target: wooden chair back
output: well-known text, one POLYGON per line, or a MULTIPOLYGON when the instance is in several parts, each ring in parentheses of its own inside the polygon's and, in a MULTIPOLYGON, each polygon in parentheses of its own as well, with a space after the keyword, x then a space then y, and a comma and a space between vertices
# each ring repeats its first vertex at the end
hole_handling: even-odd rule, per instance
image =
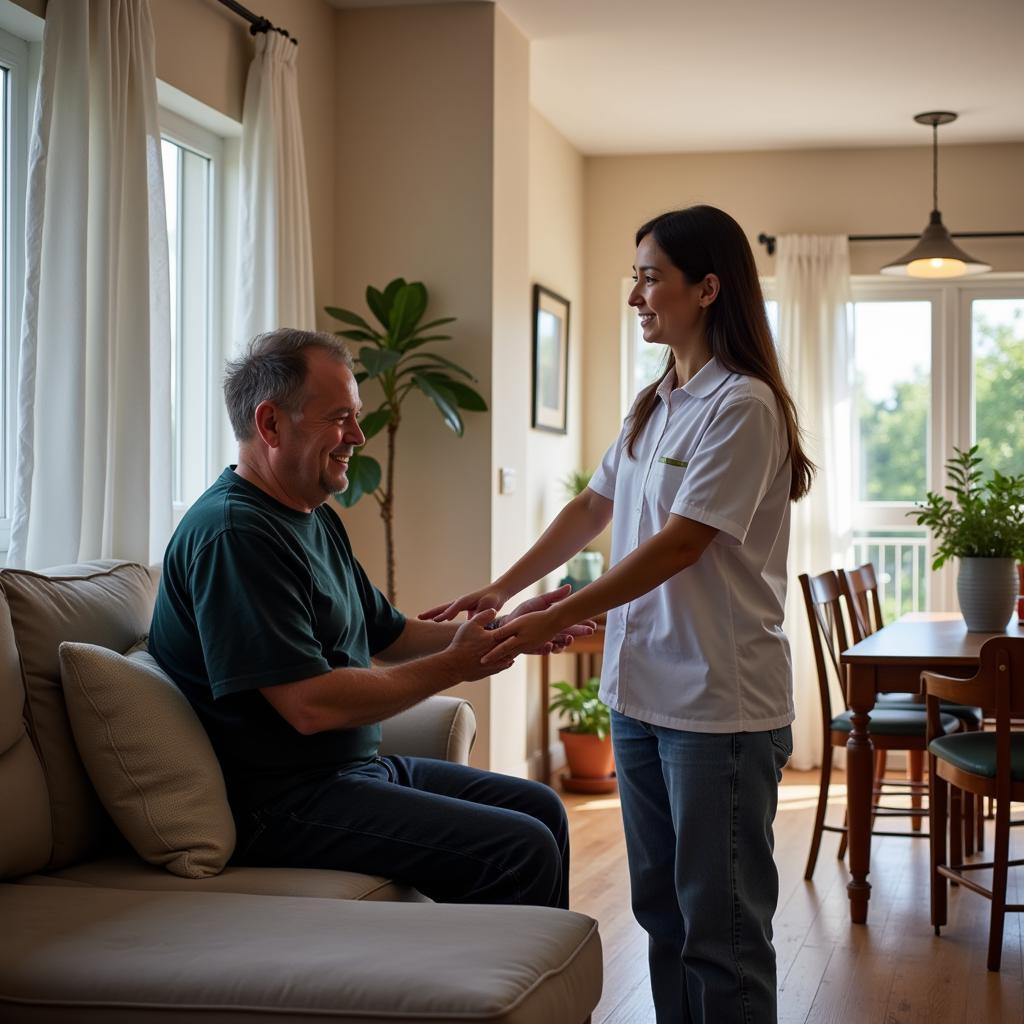
POLYGON ((938 725, 940 711, 939 702, 944 700, 980 706, 989 714, 994 714, 997 752, 997 779, 1009 786, 1011 747, 1010 738, 1015 719, 1024 718, 1024 636, 992 636, 983 644, 979 653, 979 669, 975 676, 964 681, 928 672, 921 674, 927 699, 928 733, 929 740, 941 734, 938 725))
POLYGON ((859 642, 882 627, 884 623, 879 599, 877 578, 873 564, 869 562, 850 570, 844 569, 839 572, 840 585, 848 605, 853 643, 859 642))
POLYGON ((816 576, 800 574, 799 579, 807 613, 815 659, 823 720, 826 736, 833 716, 832 705, 832 686, 837 684, 844 710, 848 709, 846 695, 845 672, 839 660, 840 654, 847 649, 847 629, 841 603, 842 592, 837 573, 831 570, 816 576))

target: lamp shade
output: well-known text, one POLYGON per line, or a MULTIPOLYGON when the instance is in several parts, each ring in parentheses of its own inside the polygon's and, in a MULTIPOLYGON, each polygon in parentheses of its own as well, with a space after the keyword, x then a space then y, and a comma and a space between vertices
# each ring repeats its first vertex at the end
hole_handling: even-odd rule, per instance
POLYGON ((917 244, 901 258, 881 268, 881 273, 896 276, 908 276, 920 278, 950 278, 984 273, 992 270, 991 266, 974 259, 956 245, 942 221, 940 211, 933 209, 929 222, 917 244))

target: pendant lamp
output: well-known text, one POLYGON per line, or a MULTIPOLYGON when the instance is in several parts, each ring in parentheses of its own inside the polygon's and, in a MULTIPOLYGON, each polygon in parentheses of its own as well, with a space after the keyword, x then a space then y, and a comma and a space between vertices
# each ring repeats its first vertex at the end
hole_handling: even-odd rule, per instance
POLYGON ((881 274, 922 278, 949 278, 980 274, 992 270, 991 266, 973 258, 956 245, 942 221, 938 205, 937 177, 938 173, 937 148, 937 129, 939 125, 951 123, 958 117, 956 113, 941 111, 920 113, 913 118, 917 123, 931 126, 933 130, 933 207, 929 222, 917 244, 901 258, 881 268, 881 274))

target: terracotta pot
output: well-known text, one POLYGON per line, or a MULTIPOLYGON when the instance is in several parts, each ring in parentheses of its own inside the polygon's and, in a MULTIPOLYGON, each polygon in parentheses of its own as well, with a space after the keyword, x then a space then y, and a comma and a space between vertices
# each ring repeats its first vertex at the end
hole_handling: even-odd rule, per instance
POLYGON ((560 729, 559 734, 565 749, 569 770, 572 777, 582 779, 608 779, 613 776, 614 762, 611 738, 599 739, 595 734, 575 733, 565 729, 560 729))

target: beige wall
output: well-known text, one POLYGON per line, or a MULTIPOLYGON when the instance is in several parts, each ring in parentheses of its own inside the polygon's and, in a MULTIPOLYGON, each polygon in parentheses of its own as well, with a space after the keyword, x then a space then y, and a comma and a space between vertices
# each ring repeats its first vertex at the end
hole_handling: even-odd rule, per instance
MULTIPOLYGON (((333 323, 322 312, 323 305, 334 304, 334 237, 336 229, 336 99, 335 10, 324 0, 262 0, 249 6, 299 40, 299 91, 309 191, 315 298, 320 326, 326 327, 333 323)), ((241 121, 245 84, 254 46, 248 23, 214 0, 150 0, 156 39, 157 74, 160 79, 237 121, 241 121)))
MULTIPOLYGON (((362 310, 365 284, 382 284, 396 276, 424 281, 430 291, 432 316, 458 316, 442 352, 473 371, 492 409, 486 414, 466 414, 466 436, 455 438, 425 398, 413 394, 405 405, 397 462, 397 588, 400 607, 412 613, 486 583, 497 564, 522 549, 525 494, 497 495, 497 466, 509 466, 525 477, 525 384, 529 297, 527 263, 528 52, 525 39, 492 3, 463 3, 420 7, 344 10, 337 17, 338 78, 336 296, 338 303, 362 310)), ((480 729, 473 762, 509 772, 525 770, 525 667, 519 666, 505 675, 459 688, 474 701, 480 729)), ((363 502, 345 517, 357 549, 374 579, 383 578, 383 535, 373 503, 363 502)), ((375 391, 368 385, 363 398, 372 410, 375 391)))
MULTIPOLYGON (((531 110, 529 162, 529 275, 531 284, 541 284, 570 301, 568 432, 565 436, 530 429, 527 436, 526 521, 529 541, 535 540, 568 499, 561 482, 571 471, 582 468, 582 412, 585 323, 583 300, 584 268, 583 233, 584 211, 584 157, 540 114, 531 110)), ((529 664, 528 707, 527 718, 530 728, 527 741, 531 775, 537 778, 540 762, 542 701, 539 664, 533 659, 529 664)), ((568 654, 551 659, 551 680, 573 679, 574 659, 568 654)), ((554 739, 553 766, 558 767, 562 755, 557 740, 557 723, 553 722, 550 734, 554 739)), ((556 586, 562 573, 551 574, 543 589, 556 586)))
MULTIPOLYGON (((584 458, 590 463, 598 459, 614 436, 617 425, 609 421, 608 410, 619 407, 620 372, 621 280, 631 272, 634 231, 647 218, 669 209, 701 202, 717 205, 733 215, 747 231, 762 275, 773 275, 773 261, 756 241, 758 233, 832 233, 869 234, 918 233, 926 226, 931 205, 931 151, 929 147, 588 158, 586 165, 586 298, 587 344, 585 368, 584 458)), ((1024 145, 940 146, 939 200, 945 223, 953 231, 1024 230, 1024 145)), ((1024 239, 964 241, 964 248, 1001 270, 1024 271, 1024 239)), ((852 243, 851 262, 854 274, 875 273, 886 261, 902 254, 912 243, 852 243)))

